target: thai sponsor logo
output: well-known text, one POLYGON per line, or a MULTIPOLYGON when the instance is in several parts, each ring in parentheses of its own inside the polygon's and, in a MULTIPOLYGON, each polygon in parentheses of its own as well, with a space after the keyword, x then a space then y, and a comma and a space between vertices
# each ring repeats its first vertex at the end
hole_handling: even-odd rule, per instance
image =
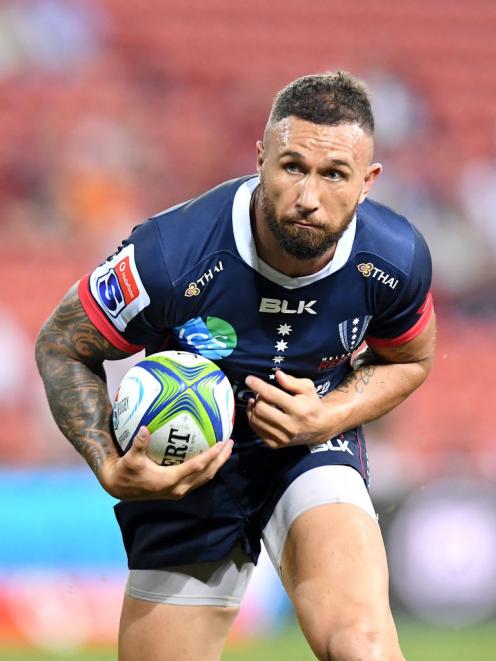
POLYGON ((196 296, 200 294, 200 290, 197 286, 195 282, 191 282, 193 283, 190 283, 185 291, 184 295, 187 297, 191 297, 196 296))
POLYGON ((202 276, 195 281, 190 282, 184 293, 184 297, 189 297, 198 296, 203 288, 214 278, 215 274, 220 272, 224 270, 222 261, 220 259, 213 268, 208 269, 202 276))
POLYGON ((358 270, 364 277, 368 278, 370 277, 387 286, 394 290, 398 284, 399 280, 375 266, 370 262, 365 263, 361 263, 356 266, 358 270))

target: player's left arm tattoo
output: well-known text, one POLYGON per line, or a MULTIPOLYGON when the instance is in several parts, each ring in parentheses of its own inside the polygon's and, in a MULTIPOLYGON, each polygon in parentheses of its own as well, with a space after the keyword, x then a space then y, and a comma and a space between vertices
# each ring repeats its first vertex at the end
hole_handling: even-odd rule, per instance
POLYGON ((88 318, 80 303, 75 286, 66 296, 40 332, 36 346, 36 361, 44 383, 50 408, 58 427, 75 448, 86 460, 98 477, 106 459, 117 453, 110 432, 111 407, 107 391, 103 359, 120 359, 128 355, 113 347, 97 330, 88 318))
POLYGON ((329 405, 331 433, 338 433, 373 420, 385 414, 398 405, 423 383, 429 373, 433 359, 435 335, 435 317, 418 337, 403 345, 384 347, 373 349, 369 347, 358 355, 352 365, 352 369, 338 386, 322 399, 329 405))
POLYGON ((337 386, 336 391, 344 393, 354 392, 357 394, 362 394, 367 386, 371 383, 376 370, 377 366, 385 362, 369 347, 365 347, 355 358, 352 363, 352 369, 345 377, 341 383, 337 386))
POLYGON ((336 391, 344 393, 350 393, 353 389, 355 393, 362 394, 367 386, 370 384, 376 370, 376 365, 370 365, 368 366, 363 366, 356 369, 355 368, 347 374, 341 383, 337 386, 336 391))

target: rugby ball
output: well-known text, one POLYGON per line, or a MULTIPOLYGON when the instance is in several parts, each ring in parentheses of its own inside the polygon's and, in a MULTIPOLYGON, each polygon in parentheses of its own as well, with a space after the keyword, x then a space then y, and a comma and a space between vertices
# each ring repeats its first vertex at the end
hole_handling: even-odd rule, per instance
POLYGON ((131 368, 124 376, 118 388, 113 404, 113 426, 117 442, 124 453, 129 449, 141 426, 145 424, 151 433, 147 454, 157 463, 163 465, 173 465, 181 463, 219 442, 229 439, 232 431, 234 418, 234 397, 232 388, 227 378, 217 365, 205 357, 189 352, 169 350, 149 355, 131 368))

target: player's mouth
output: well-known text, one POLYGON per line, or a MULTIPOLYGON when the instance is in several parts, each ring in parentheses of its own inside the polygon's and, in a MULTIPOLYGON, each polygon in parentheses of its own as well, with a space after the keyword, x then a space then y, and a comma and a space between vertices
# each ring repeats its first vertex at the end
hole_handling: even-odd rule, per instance
POLYGON ((292 224, 301 229, 309 231, 314 230, 321 230, 323 229, 321 225, 319 224, 312 223, 304 220, 300 220, 296 221, 293 221, 292 224))

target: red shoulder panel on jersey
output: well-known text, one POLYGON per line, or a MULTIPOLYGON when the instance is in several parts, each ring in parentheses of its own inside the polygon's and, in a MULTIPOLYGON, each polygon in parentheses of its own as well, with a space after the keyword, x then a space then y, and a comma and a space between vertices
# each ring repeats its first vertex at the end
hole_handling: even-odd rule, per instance
POLYGON ((429 292, 424 302, 417 311, 417 313, 420 317, 411 328, 399 336, 392 338, 378 338, 370 336, 366 337, 366 342, 372 347, 400 346, 414 339, 425 329, 431 318, 433 313, 433 301, 431 292, 429 292))
POLYGON ((85 275, 80 281, 78 287, 78 294, 82 305, 91 321, 104 337, 116 348, 131 354, 137 353, 143 349, 145 345, 136 345, 126 341, 111 324, 107 319, 98 306, 89 290, 89 275, 85 275))

